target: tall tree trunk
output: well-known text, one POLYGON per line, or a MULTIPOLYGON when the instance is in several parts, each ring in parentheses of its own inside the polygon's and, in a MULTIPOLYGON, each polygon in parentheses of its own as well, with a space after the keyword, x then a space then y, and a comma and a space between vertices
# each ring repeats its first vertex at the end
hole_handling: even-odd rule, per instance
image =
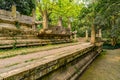
POLYGON ((62 17, 60 16, 58 20, 58 26, 61 26, 62 28, 62 17))
POLYGON ((113 37, 111 40, 111 45, 114 46, 117 44, 117 38, 113 37))
MULTIPOLYGON (((71 25, 71 21, 69 17, 68 19, 68 23, 69 33, 71 34, 71 25)), ((71 41, 72 39, 72 35, 71 35, 70 36, 71 41)))
POLYGON ((112 19, 112 29, 113 33, 111 39, 111 45, 114 46, 117 44, 117 38, 116 34, 114 30, 115 26, 115 16, 113 16, 112 19), (114 35, 115 35, 115 36, 114 37, 114 35))
POLYGON ((86 30, 86 35, 85 38, 86 36, 86 41, 88 41, 88 30, 86 30))
POLYGON ((94 44, 95 44, 95 43, 96 39, 95 41, 96 36, 95 32, 95 28, 94 24, 92 24, 91 31, 91 43, 94 44))
POLYGON ((33 20, 32 29, 36 30, 36 27, 35 22, 36 18, 35 9, 32 10, 32 14, 33 20))
POLYGON ((68 20, 68 27, 71 31, 71 22, 69 17, 68 20))
POLYGON ((43 12, 43 29, 47 29, 48 27, 48 23, 47 12, 45 9, 43 12))
POLYGON ((99 29, 99 37, 102 38, 102 29, 99 29))

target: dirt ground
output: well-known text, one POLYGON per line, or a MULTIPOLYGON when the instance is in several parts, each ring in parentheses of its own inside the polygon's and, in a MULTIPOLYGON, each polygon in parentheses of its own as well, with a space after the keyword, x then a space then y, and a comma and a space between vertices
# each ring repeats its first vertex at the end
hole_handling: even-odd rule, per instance
POLYGON ((99 55, 93 62, 86 70, 78 79, 79 80, 120 80, 120 49, 117 49, 113 50, 104 50, 104 52, 99 55))

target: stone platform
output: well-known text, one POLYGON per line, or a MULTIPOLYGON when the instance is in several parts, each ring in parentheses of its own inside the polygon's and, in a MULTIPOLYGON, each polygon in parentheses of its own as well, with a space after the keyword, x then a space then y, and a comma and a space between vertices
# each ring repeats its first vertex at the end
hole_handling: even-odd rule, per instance
MULTIPOLYGON (((41 80, 45 78, 41 78, 44 76, 45 76, 51 72, 52 72, 58 69, 62 66, 66 65, 67 64, 72 62, 70 61, 73 61, 78 58, 82 56, 82 55, 86 55, 88 57, 83 57, 83 60, 81 65, 85 65, 88 61, 95 57, 97 54, 101 52, 101 48, 95 47, 96 46, 89 44, 91 43, 85 43, 81 44, 77 44, 72 46, 68 46, 56 49, 48 50, 34 53, 25 55, 20 55, 13 57, 4 59, 0 59, 0 80, 31 80, 39 79, 41 80), (88 55, 89 52, 93 52, 92 51, 95 53, 91 53, 88 55)), ((48 80, 59 80, 62 78, 62 77, 59 79, 52 79, 52 78, 48 80)), ((67 79, 63 79, 61 80, 65 80, 67 79)), ((46 79, 47 80, 49 79, 46 79)))

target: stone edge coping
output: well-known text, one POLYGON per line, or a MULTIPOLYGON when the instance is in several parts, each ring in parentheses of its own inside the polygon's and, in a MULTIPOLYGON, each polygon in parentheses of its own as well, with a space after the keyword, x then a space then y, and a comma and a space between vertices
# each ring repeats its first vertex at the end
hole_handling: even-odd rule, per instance
MULTIPOLYGON (((45 65, 46 64, 50 62, 52 62, 56 60, 56 59, 55 57, 54 59, 47 61, 49 60, 43 60, 45 61, 38 62, 28 65, 24 67, 19 68, 6 72, 0 74, 0 80, 4 80, 3 79, 11 76, 17 74, 24 72, 28 70, 30 70, 36 67, 45 65)), ((70 53, 66 55, 66 54, 58 58, 57 57, 58 60, 66 56, 68 56, 76 52, 80 52, 78 51, 82 50, 92 47, 94 45, 88 44, 90 45, 84 48, 78 49, 80 50, 75 50, 74 52, 70 52, 70 53)))
MULTIPOLYGON (((59 47, 54 46, 51 48, 40 50, 41 51, 50 50, 59 48, 66 47, 74 45, 78 45, 82 43, 79 42, 75 43, 68 43, 70 42, 66 43, 66 45, 60 44, 58 45, 59 47)), ((5 48, 6 47, 10 47, 8 46, 10 45, 3 47, 5 48)), ((27 54, 31 53, 35 53, 33 52, 30 52, 27 54)), ((9 46, 14 46, 12 45, 11 45, 9 46)), ((1 50, 1 45, 0 48, 1 50)), ((37 52, 39 52, 38 50, 37 52)), ((0 57, 1 59, 1 55, 0 57)), ((40 42, 40 44, 41 44, 41 43, 40 42)), ((36 51, 35 50, 35 52, 36 52, 36 51)), ((2 57, 3 57, 3 56, 2 55, 2 57)))

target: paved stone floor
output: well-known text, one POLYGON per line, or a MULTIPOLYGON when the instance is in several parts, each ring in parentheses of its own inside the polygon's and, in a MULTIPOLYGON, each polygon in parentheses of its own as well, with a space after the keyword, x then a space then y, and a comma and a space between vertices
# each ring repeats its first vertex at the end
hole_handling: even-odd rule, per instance
POLYGON ((41 62, 41 63, 46 60, 49 61, 49 60, 59 58, 57 57, 68 55, 69 53, 75 50, 78 50, 86 48, 89 46, 93 46, 89 43, 82 43, 74 45, 58 48, 56 49, 47 50, 33 53, 24 55, 18 55, 13 57, 2 59, 0 59, 0 73, 2 73, 13 70, 14 69, 26 66, 27 65, 34 64, 36 63, 37 65, 37 62, 41 62), (68 54, 66 54, 67 52, 68 54))
POLYGON ((105 52, 104 52, 97 57, 93 62, 86 70, 78 79, 79 80, 120 80, 120 49, 115 49, 117 50, 105 50, 105 52))

